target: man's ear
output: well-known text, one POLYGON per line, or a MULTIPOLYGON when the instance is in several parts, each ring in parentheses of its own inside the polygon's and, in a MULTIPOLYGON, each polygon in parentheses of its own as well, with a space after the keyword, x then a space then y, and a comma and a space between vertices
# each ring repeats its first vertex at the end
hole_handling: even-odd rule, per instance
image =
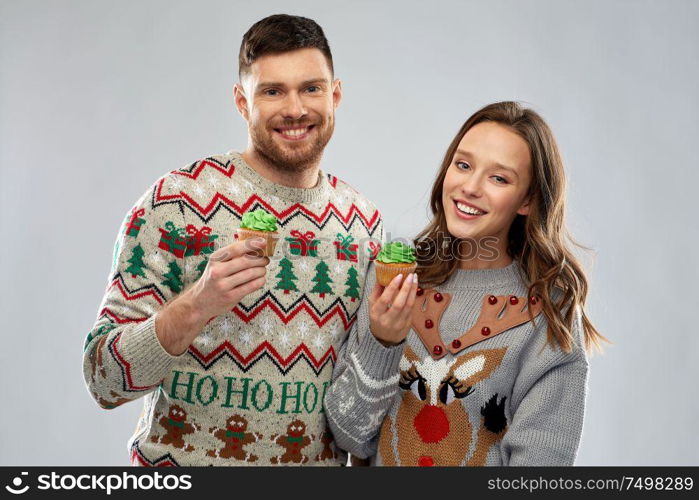
POLYGON ((334 108, 337 108, 342 98, 342 81, 336 78, 333 82, 333 92, 332 92, 334 108))
POLYGON ((517 214, 525 216, 529 214, 531 197, 528 195, 525 199, 520 207, 516 212, 517 214))
POLYGON ((233 89, 234 97, 234 101, 237 108, 239 112, 246 121, 249 121, 249 117, 248 100, 240 83, 236 83, 233 89))

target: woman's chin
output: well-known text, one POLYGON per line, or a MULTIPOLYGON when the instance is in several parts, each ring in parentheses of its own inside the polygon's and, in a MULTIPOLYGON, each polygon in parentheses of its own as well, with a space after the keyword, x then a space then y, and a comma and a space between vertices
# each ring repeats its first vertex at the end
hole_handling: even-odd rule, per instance
POLYGON ((468 230, 458 225, 453 225, 457 227, 454 227, 448 224, 447 226, 450 236, 455 239, 463 239, 461 240, 470 239, 477 239, 480 235, 474 231, 468 230))

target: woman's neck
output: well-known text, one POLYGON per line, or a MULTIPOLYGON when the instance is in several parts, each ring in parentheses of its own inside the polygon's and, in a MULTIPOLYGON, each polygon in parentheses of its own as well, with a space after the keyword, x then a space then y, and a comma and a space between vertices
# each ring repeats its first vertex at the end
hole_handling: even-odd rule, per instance
POLYGON ((509 266, 513 261, 513 259, 505 249, 498 249, 494 258, 493 255, 492 248, 488 248, 487 251, 481 251, 479 247, 479 251, 478 255, 472 256, 468 253, 469 257, 460 260, 458 268, 464 270, 491 269, 497 269, 509 266))

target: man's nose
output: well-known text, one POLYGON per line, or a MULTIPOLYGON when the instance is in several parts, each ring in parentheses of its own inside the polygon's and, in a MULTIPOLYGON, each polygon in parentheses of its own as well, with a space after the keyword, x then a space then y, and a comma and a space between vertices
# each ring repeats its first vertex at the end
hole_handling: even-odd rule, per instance
POLYGON ((304 116, 307 112, 304 105, 303 101, 297 92, 289 92, 285 97, 283 106, 282 113, 285 118, 298 119, 304 116))

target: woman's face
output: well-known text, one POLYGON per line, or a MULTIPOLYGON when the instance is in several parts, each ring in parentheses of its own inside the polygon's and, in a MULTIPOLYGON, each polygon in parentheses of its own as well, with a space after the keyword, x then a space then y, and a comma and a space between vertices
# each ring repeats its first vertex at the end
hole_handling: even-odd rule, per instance
POLYGON ((532 176, 529 147, 524 140, 508 127, 494 122, 481 122, 470 129, 461 140, 443 181, 442 198, 448 229, 453 237, 478 241, 485 237, 494 237, 498 239, 496 245, 500 251, 506 251, 508 230, 517 214, 527 215, 529 211, 527 195, 532 176))

